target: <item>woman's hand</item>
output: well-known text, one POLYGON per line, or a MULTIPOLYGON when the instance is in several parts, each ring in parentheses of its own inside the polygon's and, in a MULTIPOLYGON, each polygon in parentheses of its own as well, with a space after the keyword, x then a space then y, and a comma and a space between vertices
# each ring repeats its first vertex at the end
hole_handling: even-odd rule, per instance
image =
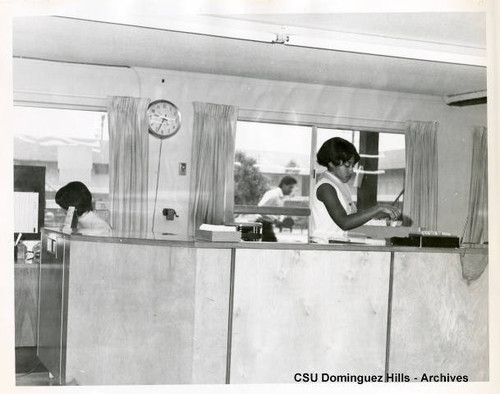
POLYGON ((380 213, 387 215, 391 220, 395 220, 399 218, 401 214, 401 211, 393 206, 389 205, 378 205, 378 206, 380 213))

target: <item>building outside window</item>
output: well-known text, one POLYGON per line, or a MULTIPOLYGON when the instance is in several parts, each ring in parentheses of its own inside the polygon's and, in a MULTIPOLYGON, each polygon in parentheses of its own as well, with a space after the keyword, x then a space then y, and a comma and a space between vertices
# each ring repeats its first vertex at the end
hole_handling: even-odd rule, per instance
POLYGON ((106 220, 109 220, 109 140, 107 116, 106 112, 87 111, 67 109, 47 108, 15 106, 14 111, 14 165, 37 166, 45 167, 45 197, 46 195, 44 226, 49 227, 58 227, 64 222, 65 212, 54 202, 55 194, 58 189, 71 181, 80 181, 86 184, 92 193, 95 212, 106 220))
MULTIPOLYGON (((325 169, 316 163, 315 155, 319 148, 327 139, 338 136, 352 142, 360 154, 361 159, 356 169, 356 176, 349 183, 350 189, 359 210, 380 203, 393 204, 402 209, 405 168, 405 139, 403 134, 340 129, 246 121, 238 121, 236 135, 235 172, 235 221, 255 221, 260 215, 240 212, 248 210, 248 206, 256 207, 263 194, 268 190, 278 185, 280 179, 286 175, 292 175, 298 182, 291 195, 285 197, 284 206, 292 208, 308 208, 310 192, 314 186, 314 178, 325 169)), ((309 217, 290 214, 279 217, 286 220, 287 227, 274 228, 279 242, 308 242, 309 217)), ((379 224, 375 219, 371 224, 379 224)))

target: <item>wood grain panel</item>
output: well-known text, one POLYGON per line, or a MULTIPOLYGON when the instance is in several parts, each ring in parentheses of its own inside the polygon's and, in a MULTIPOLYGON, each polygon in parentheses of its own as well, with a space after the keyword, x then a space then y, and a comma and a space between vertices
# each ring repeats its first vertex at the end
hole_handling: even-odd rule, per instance
POLYGON ((192 383, 203 384, 212 383, 225 384, 228 320, 230 263, 231 257, 231 251, 218 249, 197 249, 196 255, 195 313, 193 347, 193 368, 192 383))
POLYGON ((488 379, 488 269, 476 280, 468 283, 462 276, 459 255, 453 254, 417 254, 397 253, 395 258, 390 361, 389 371, 406 373, 413 377, 419 378, 423 373, 434 374, 468 375, 469 380, 479 381, 488 379))
POLYGON ((50 238, 50 242, 47 236, 42 234, 42 246, 39 292, 40 296, 39 301, 38 337, 37 354, 40 360, 46 368, 53 375, 55 384, 65 384, 66 348, 66 325, 67 305, 67 284, 69 253, 69 242, 68 237, 59 235, 50 238), (51 245, 50 251, 47 245, 51 245))
POLYGON ((191 248, 126 245, 106 243, 71 242, 67 352, 67 384, 149 384, 190 383, 192 374, 193 336, 195 302, 196 250, 191 248))
POLYGON ((37 345, 36 338, 38 307, 39 272, 40 268, 39 264, 15 264, 15 347, 32 347, 37 345))
POLYGON ((295 372, 315 372, 363 374, 384 374, 384 369, 390 253, 280 250, 236 250, 236 266, 231 383, 292 383, 295 372))

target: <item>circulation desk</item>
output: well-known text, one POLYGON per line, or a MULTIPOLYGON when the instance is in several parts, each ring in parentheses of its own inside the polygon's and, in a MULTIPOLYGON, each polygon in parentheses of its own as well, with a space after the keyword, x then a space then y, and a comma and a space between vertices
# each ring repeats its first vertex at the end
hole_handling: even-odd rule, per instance
POLYGON ((59 383, 68 385, 278 383, 293 383, 297 372, 362 375, 408 374, 413 380, 423 374, 466 375, 469 381, 488 381, 488 251, 482 248, 455 249, 266 243, 262 242, 212 243, 181 239, 175 236, 118 234, 108 237, 91 237, 43 229, 42 234, 38 334, 38 356, 59 383))

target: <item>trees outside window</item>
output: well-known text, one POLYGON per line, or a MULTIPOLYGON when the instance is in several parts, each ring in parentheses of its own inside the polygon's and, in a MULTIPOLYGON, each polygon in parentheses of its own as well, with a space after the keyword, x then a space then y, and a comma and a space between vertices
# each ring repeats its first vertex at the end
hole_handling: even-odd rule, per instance
POLYGON ((235 204, 240 205, 257 205, 261 197, 269 188, 269 182, 256 166, 257 160, 241 151, 236 151, 235 158, 235 166, 234 175, 235 185, 234 190, 235 200, 235 204))

